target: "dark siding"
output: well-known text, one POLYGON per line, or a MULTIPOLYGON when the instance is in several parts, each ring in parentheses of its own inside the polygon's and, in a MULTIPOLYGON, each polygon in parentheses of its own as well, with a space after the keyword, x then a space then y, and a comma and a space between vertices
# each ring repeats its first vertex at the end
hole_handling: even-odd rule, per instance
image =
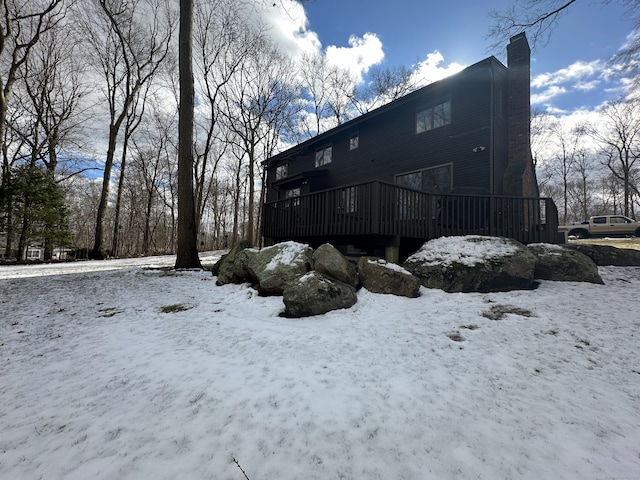
POLYGON ((508 162, 508 121, 507 114, 508 96, 507 71, 503 68, 494 69, 494 93, 494 107, 495 111, 494 120, 494 135, 493 139, 494 159, 494 188, 492 193, 499 195, 502 194, 502 179, 506 170, 508 162), (503 99, 498 99, 499 95, 503 99))
MULTIPOLYGON (((311 192, 341 186, 376 180, 393 183, 396 175, 447 163, 453 163, 453 186, 482 188, 489 192, 493 191, 490 174, 491 154, 497 155, 494 172, 494 185, 501 184, 495 178, 503 173, 506 163, 506 129, 506 120, 496 119, 493 123, 497 128, 492 144, 491 123, 493 80, 504 82, 506 69, 493 58, 489 58, 453 76, 413 93, 380 114, 367 115, 329 132, 302 146, 305 150, 295 154, 293 150, 277 157, 281 161, 289 155, 289 178, 303 172, 315 170, 315 150, 328 145, 332 145, 332 163, 321 167, 327 170, 326 176, 310 178, 302 190, 311 192), (449 125, 418 134, 415 133, 415 118, 418 107, 435 104, 451 100, 452 121, 449 125), (349 150, 349 141, 352 134, 359 133, 359 149, 349 150), (484 147, 484 150, 472 151, 476 147, 484 147)), ((277 198, 278 192, 272 186, 268 193, 267 201, 277 198)), ((268 170, 269 185, 274 180, 275 163, 268 170)), ((279 189, 292 188, 293 184, 279 189)), ((506 86, 500 90, 506 93, 506 86)))

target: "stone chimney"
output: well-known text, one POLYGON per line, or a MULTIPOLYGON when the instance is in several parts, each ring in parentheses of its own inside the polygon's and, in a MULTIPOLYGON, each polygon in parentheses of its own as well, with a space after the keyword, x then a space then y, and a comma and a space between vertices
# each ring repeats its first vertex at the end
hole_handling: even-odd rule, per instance
POLYGON ((507 47, 508 88, 508 165, 503 180, 503 194, 507 196, 538 197, 538 188, 533 167, 533 162, 530 145, 530 48, 524 32, 510 38, 510 43, 507 47))

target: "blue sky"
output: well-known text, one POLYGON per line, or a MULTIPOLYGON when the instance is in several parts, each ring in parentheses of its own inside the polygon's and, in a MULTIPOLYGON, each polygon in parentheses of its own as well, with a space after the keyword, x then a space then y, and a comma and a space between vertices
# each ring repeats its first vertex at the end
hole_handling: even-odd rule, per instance
MULTIPOLYGON (((431 68, 446 69, 449 65, 468 66, 492 54, 505 62, 506 45, 497 51, 489 51, 490 40, 486 38, 492 20, 489 15, 490 9, 502 10, 511 5, 513 0, 497 0, 493 2, 479 2, 475 0, 450 0, 446 2, 426 2, 422 0, 310 0, 303 6, 306 19, 305 35, 314 34, 323 52, 340 51, 344 54, 359 45, 360 57, 371 55, 371 62, 390 67, 398 65, 413 66, 423 61, 432 54, 431 68), (433 55, 436 51, 440 54, 436 59, 433 55)), ((601 2, 584 0, 574 3, 563 17, 547 45, 538 45, 532 56, 532 103, 537 107, 560 113, 569 113, 578 109, 592 109, 606 100, 618 97, 623 93, 619 79, 610 76, 606 63, 624 43, 632 27, 632 22, 621 7, 614 3, 605 6, 601 2)))

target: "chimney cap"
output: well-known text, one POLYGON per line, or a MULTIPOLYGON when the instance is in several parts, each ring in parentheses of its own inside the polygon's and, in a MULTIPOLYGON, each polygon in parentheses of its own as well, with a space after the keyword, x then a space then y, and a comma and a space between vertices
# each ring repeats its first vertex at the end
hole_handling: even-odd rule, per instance
POLYGON ((510 38, 510 43, 513 43, 520 40, 524 38, 525 42, 526 40, 526 33, 523 31, 511 37, 510 38))

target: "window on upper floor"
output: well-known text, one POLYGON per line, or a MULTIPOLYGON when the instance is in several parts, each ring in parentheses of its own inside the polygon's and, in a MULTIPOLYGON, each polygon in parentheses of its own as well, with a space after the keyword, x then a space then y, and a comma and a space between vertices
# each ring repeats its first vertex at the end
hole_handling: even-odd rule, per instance
POLYGON ((447 101, 440 104, 419 108, 416 114, 416 132, 417 134, 445 126, 451 123, 451 101, 447 101))
POLYGON ((349 149, 352 150, 357 149, 359 146, 359 134, 357 133, 355 133, 350 136, 349 149))
POLYGON ((287 177, 288 173, 288 164, 283 164, 276 167, 276 171, 275 176, 276 180, 279 180, 284 178, 287 177))
POLYGON ((315 160, 315 166, 318 167, 331 163, 332 159, 332 146, 328 146, 323 148, 316 151, 315 160))

